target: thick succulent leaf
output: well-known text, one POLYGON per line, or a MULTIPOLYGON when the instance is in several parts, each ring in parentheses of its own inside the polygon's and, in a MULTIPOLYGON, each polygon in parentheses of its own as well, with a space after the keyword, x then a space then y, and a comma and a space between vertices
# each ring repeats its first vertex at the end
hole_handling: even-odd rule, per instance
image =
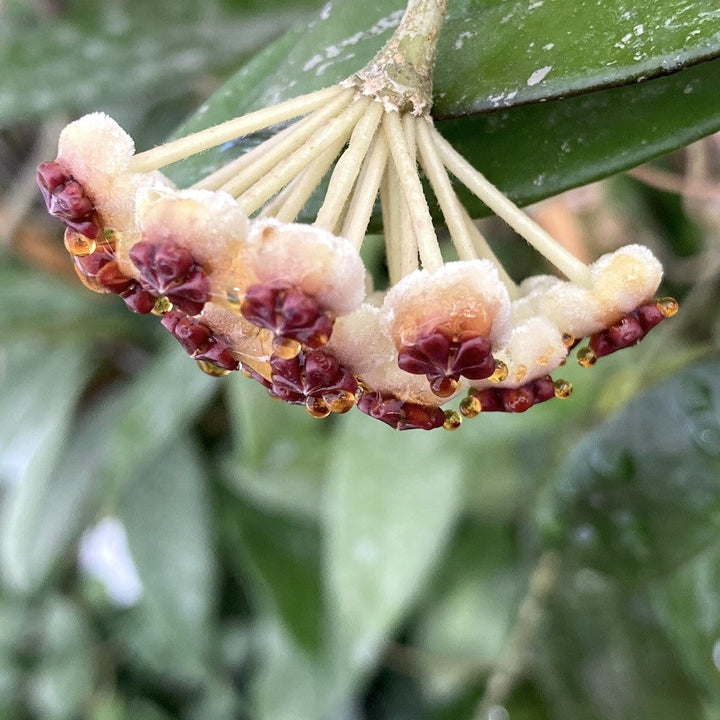
POLYGON ((225 395, 234 432, 234 446, 232 454, 225 466, 224 478, 233 491, 272 511, 284 511, 316 518, 320 511, 322 486, 327 462, 326 442, 331 431, 330 422, 321 423, 296 407, 277 402, 271 402, 265 389, 259 384, 240 377, 227 378, 225 395))
POLYGON ((673 575, 651 583, 650 594, 653 606, 663 628, 676 649, 686 670, 702 689, 702 696, 708 708, 715 708, 716 714, 720 706, 720 598, 717 591, 720 586, 720 544, 716 542, 691 562, 683 564, 673 575))
POLYGON ((461 3, 451 3, 448 19, 440 38, 436 74, 436 115, 460 115, 557 97, 669 73, 720 54, 720 15, 703 1, 665 0, 633 6, 622 0, 555 0, 502 2, 485 0, 467 0, 461 3))
POLYGON ((330 451, 333 459, 329 472, 325 509, 326 537, 325 562, 327 599, 337 690, 356 679, 375 662, 381 649, 429 577, 443 550, 462 505, 460 460, 444 442, 443 434, 418 431, 400 434, 388 433, 386 428, 357 412, 347 417, 330 451))
POLYGON ((14 8, 0 28, 0 127, 59 111, 75 113, 149 92, 156 97, 176 96, 189 89, 199 73, 227 68, 262 46, 302 17, 302 4, 290 7, 278 2, 260 12, 231 11, 220 2, 178 3, 173 0, 155 0, 151 2, 121 3, 72 3, 59 18, 30 25, 29 15, 14 8))
POLYGON ((31 593, 40 586, 77 529, 87 497, 91 490, 87 475, 58 475, 58 466, 64 445, 76 430, 73 422, 75 406, 91 371, 86 354, 70 343, 64 343, 54 348, 13 346, 4 350, 6 366, 0 385, 3 401, 0 418, 0 483, 4 491, 0 508, 0 569, 4 584, 16 591, 31 593))
POLYGON ((157 355, 151 367, 145 369, 142 375, 127 388, 122 400, 124 407, 121 419, 106 437, 107 459, 104 469, 106 480, 112 487, 119 487, 135 478, 140 465, 150 459, 163 445, 180 436, 198 416, 219 387, 216 379, 204 374, 174 341, 169 341, 166 350, 157 355))
MULTIPOLYGON (((438 126, 469 159, 518 202, 526 203, 626 168, 683 145, 720 128, 720 61, 710 59, 720 54, 720 16, 703 3, 666 0, 640 10, 626 8, 619 0, 607 3, 547 1, 502 3, 477 0, 452 6, 438 49, 434 115, 444 120, 438 126), (696 63, 700 65, 673 76, 640 83, 635 81, 661 75, 696 63)), ((360 68, 378 50, 402 16, 398 4, 385 0, 359 4, 345 0, 327 4, 314 23, 279 40, 229 80, 183 128, 183 132, 202 128, 241 113, 337 82, 360 68)), ((180 184, 190 184, 244 147, 243 140, 172 167, 171 174, 180 184)), ((481 212, 478 202, 470 205, 475 215, 481 212)))
MULTIPOLYGON (((320 559, 320 540, 317 527, 304 520, 281 515, 264 513, 249 505, 233 501, 226 501, 223 521, 228 554, 237 565, 243 579, 249 576, 251 591, 259 605, 272 608, 284 623, 296 644, 310 655, 318 652, 321 644, 320 629, 322 602, 320 559)), ((269 483, 274 484, 274 478, 268 478, 269 483)))
POLYGON ((168 677, 197 679, 204 676, 211 646, 210 621, 216 598, 216 568, 211 539, 209 499, 205 475, 197 452, 186 438, 178 438, 162 447, 138 466, 132 482, 119 497, 116 513, 127 529, 128 544, 142 587, 142 595, 138 603, 116 619, 120 642, 127 643, 139 666, 168 677))
POLYGON ((585 437, 574 449, 548 493, 541 514, 549 541, 561 548, 565 557, 580 565, 631 578, 639 573, 658 573, 695 554, 708 543, 715 541, 720 523, 720 361, 716 358, 692 365, 639 396, 615 416, 585 437))
POLYGON ((653 718, 657 720, 672 720, 677 717, 702 719, 702 705, 695 685, 684 671, 662 631, 646 594, 640 590, 619 587, 610 577, 588 569, 561 574, 555 595, 550 599, 534 657, 540 684, 552 710, 551 717, 564 720, 614 720, 618 718, 653 718))

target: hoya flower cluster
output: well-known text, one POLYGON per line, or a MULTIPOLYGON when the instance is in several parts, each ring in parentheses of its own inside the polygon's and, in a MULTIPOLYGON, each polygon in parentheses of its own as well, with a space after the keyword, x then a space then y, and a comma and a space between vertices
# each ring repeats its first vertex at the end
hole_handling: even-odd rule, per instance
MULTIPOLYGON (((436 130, 429 115, 428 89, 419 84, 406 92, 387 82, 386 57, 397 63, 398 48, 390 47, 362 72, 342 84, 287 101, 136 155, 132 139, 110 118, 97 112, 69 124, 61 134, 57 158, 38 167, 38 181, 50 213, 66 223, 65 243, 81 280, 92 290, 119 295, 132 312, 153 313, 202 369, 217 376, 237 370, 263 384, 272 397, 303 406, 315 418, 357 409, 398 429, 457 428, 462 418, 492 411, 523 412, 537 403, 571 394, 570 384, 551 376, 584 337, 590 341, 577 351, 581 365, 638 342, 654 326, 677 310, 674 300, 654 300, 663 273, 659 263, 644 246, 628 245, 586 266, 563 249, 464 160, 436 130), (508 276, 456 196, 451 175, 502 217, 557 268, 563 277, 535 276, 517 284, 508 276), (264 129, 283 128, 250 151, 186 189, 178 189, 159 170, 187 156, 264 129), (359 253, 378 195, 381 204, 390 288, 375 290, 359 253), (422 168, 446 222, 458 261, 444 261, 417 168, 422 168), (295 222, 303 207, 326 175, 330 176, 324 200, 312 226, 295 222), (459 410, 444 409, 461 395, 459 410)), ((414 20, 409 10, 402 30, 414 20)))

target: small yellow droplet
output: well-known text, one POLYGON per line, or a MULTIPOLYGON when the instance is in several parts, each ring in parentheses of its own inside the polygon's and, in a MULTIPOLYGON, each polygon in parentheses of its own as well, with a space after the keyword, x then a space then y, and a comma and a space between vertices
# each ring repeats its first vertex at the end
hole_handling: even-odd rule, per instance
POLYGON ((577 351, 577 360, 580 365, 585 368, 593 366, 597 361, 597 356, 593 350, 588 346, 586 346, 577 351))
POLYGON ((283 359, 287 360, 295 358, 300 352, 302 348, 301 343, 293 339, 279 337, 275 337, 272 342, 272 345, 274 354, 283 359))
POLYGON ((219 366, 211 362, 204 360, 198 360, 196 362, 199 368, 205 373, 211 376, 216 377, 222 377, 228 375, 231 371, 227 369, 219 367, 219 366))
POLYGON ((328 406, 322 398, 307 397, 305 402, 305 406, 308 413, 313 417, 319 419, 326 418, 331 412, 328 406))
POLYGON ((76 257, 83 257, 91 254, 97 249, 97 244, 95 240, 89 238, 70 228, 67 228, 64 235, 64 242, 66 250, 72 255, 76 257))
POLYGON ((159 297, 156 301, 152 310, 151 309, 152 314, 160 316, 167 312, 171 311, 174 307, 167 297, 159 297))
POLYGON ((568 381, 564 379, 558 379, 554 381, 554 389, 555 397, 560 399, 564 399, 569 397, 573 393, 573 388, 572 384, 568 381))
POLYGON ((572 348, 576 341, 575 337, 567 333, 563 333, 562 337, 562 341, 566 348, 572 348))
POLYGON ((462 417, 457 411, 453 410, 445 410, 445 421, 443 425, 443 428, 450 431, 458 429, 462 423, 462 417))
POLYGON ((657 300, 657 307, 666 319, 673 316, 679 311, 679 303, 673 298, 669 297, 665 297, 657 300))
POLYGON ((348 391, 343 391, 334 395, 331 397, 326 396, 323 398, 331 413, 342 414, 349 411, 355 404, 355 395, 348 391))
POLYGON ((468 394, 460 403, 459 408, 462 415, 467 418, 472 418, 480 414, 482 408, 480 400, 474 394, 468 394))
POLYGON ((239 311, 241 306, 240 289, 236 287, 233 287, 226 291, 226 299, 228 303, 234 310, 239 311))
POLYGON ((499 360, 495 360, 495 370, 488 380, 494 383, 502 382, 507 379, 509 372, 507 365, 503 361, 499 360))
POLYGON ((444 398, 449 397, 457 390, 459 383, 457 380, 449 377, 445 377, 438 382, 431 383, 431 390, 436 396, 444 398))

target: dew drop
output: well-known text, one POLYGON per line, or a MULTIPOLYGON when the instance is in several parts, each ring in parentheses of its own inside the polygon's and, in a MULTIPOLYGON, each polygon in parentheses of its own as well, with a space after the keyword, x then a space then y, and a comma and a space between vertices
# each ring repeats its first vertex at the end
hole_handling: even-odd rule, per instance
POLYGON ((679 311, 679 303, 673 298, 669 297, 665 297, 657 300, 657 307, 666 319, 673 316, 679 311))
POLYGON ((461 425, 462 421, 462 417, 457 411, 453 410, 446 410, 445 413, 445 420, 443 426, 444 430, 452 431, 458 429, 461 425))
POLYGON ((355 404, 355 395, 348 391, 343 391, 336 394, 331 398, 324 396, 324 400, 331 413, 340 414, 348 412, 355 404))
POLYGON ((163 315, 163 314, 172 310, 173 306, 167 297, 159 297, 156 301, 151 311, 154 315, 163 315))
POLYGON ((499 360, 495 360, 495 370, 488 380, 494 383, 498 383, 503 381, 507 379, 509 372, 507 365, 503 361, 499 360))
POLYGON ((236 287, 233 287, 226 291, 226 299, 228 303, 232 308, 234 310, 239 312, 241 307, 240 289, 236 287))
POLYGON ((331 410, 322 398, 312 397, 308 397, 305 402, 305 406, 308 414, 317 419, 322 419, 327 417, 331 412, 331 410))
POLYGON ((275 337, 272 342, 273 351, 275 355, 285 360, 289 360, 295 358, 300 352, 302 347, 300 342, 294 339, 279 337, 275 337))
POLYGON ((554 393, 556 398, 563 399, 570 397, 573 391, 573 387, 571 383, 564 379, 558 379, 554 381, 554 393))
POLYGON ((506 708, 500 705, 496 705, 491 707, 489 711, 488 710, 487 720, 510 720, 510 715, 506 708))
POLYGON ((474 395, 468 395, 460 401, 459 410, 462 415, 467 418, 472 418, 480 414, 482 408, 480 400, 474 395))
POLYGON ((587 523, 574 528, 572 535, 573 543, 577 546, 585 548, 593 545, 597 539, 597 529, 592 525, 587 523))
POLYGON ((597 356, 593 350, 588 346, 586 346, 577 351, 577 360, 580 365, 585 368, 592 367, 597 361, 597 356))
POLYGON ((76 257, 83 257, 91 254, 96 251, 97 245, 95 241, 70 228, 69 228, 65 230, 64 239, 64 244, 67 251, 72 255, 76 257))
POLYGON ((720 456, 720 428, 716 427, 707 427, 697 430, 693 435, 693 439, 697 448, 712 456, 720 456))
POLYGON ((229 374, 231 371, 225 368, 222 368, 215 364, 206 360, 198 360, 196 362, 201 371, 209 375, 215 377, 223 377, 229 374))

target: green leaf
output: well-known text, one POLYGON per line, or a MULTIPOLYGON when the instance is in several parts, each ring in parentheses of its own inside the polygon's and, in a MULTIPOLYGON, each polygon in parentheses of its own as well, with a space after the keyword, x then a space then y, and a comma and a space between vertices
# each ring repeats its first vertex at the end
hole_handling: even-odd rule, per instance
POLYGON ((4 493, 0 507, 0 566, 4 582, 16 591, 31 593, 40 586, 79 528, 91 488, 89 475, 58 474, 58 464, 64 444, 75 432, 74 409, 91 369, 85 353, 66 343, 53 348, 36 345, 32 347, 12 346, 5 350, 6 367, 0 386, 3 402, 0 418, 0 478, 4 486, 4 493))
POLYGON ((702 715, 696 687, 683 671, 671 646, 661 631, 646 594, 640 590, 621 587, 610 578, 598 572, 584 569, 561 574, 556 592, 550 600, 534 658, 539 681, 552 709, 552 717, 564 720, 608 720, 646 718, 657 720, 673 720, 678 717, 700 719, 702 715))
POLYGON ((133 483, 126 486, 115 510, 126 528, 129 548, 144 590, 140 602, 118 618, 117 628, 120 642, 127 645, 138 664, 156 674, 179 679, 198 679, 204 677, 211 647, 210 620, 216 602, 216 570, 210 530, 210 513, 205 474, 196 451, 185 437, 161 447, 138 467, 133 483))
POLYGON ((559 97, 667 74, 696 63, 720 55, 720 14, 701 1, 660 0, 640 7, 629 6, 622 0, 576 0, 510 1, 467 0, 451 5, 447 22, 440 36, 436 74, 436 113, 441 117, 462 115, 559 97))
POLYGON ((564 556, 581 566, 588 566, 631 578, 638 573, 660 572, 691 556, 715 539, 720 523, 720 359, 714 358, 690 366, 638 397, 615 416, 585 437, 574 449, 548 493, 541 515, 550 542, 563 549, 564 556))
POLYGON ((260 12, 229 11, 219 2, 178 3, 173 0, 155 0, 150 3, 143 2, 122 4, 76 3, 58 19, 47 20, 27 30, 27 19, 13 14, 0 28, 0 127, 59 111, 75 114, 111 102, 126 101, 143 93, 158 97, 175 97, 190 90, 199 74, 226 68, 267 43, 281 31, 303 17, 296 4, 291 9, 278 2, 260 12))
MULTIPOLYGON (((720 17, 704 3, 665 0, 639 12, 616 0, 604 3, 551 0, 542 3, 469 1, 453 6, 440 40, 435 80, 435 113, 441 130, 469 160, 516 201, 524 204, 627 168, 720 129, 720 61, 710 59, 720 54, 720 17), (634 81, 667 73, 695 63, 701 63, 684 72, 642 83, 634 81)), ((262 53, 228 81, 183 128, 183 132, 193 131, 257 108, 338 82, 361 68, 383 44, 400 18, 398 4, 389 0, 358 4, 345 0, 325 7, 316 21, 303 31, 290 33, 262 53)), ((241 140, 171 167, 170 174, 180 185, 190 184, 255 142, 241 140)), ((474 215, 486 212, 477 200, 467 203, 474 215)), ((305 209, 309 218, 317 209, 313 202, 305 209)))
POLYGON ((437 703, 448 703, 489 673, 498 661, 508 639, 527 581, 527 572, 518 558, 514 526, 496 527, 475 522, 465 524, 459 532, 426 598, 427 607, 420 617, 412 636, 412 644, 420 649, 419 664, 425 696, 437 703))
POLYGON ((712 546, 692 561, 682 566, 670 576, 653 582, 650 587, 650 596, 653 606, 662 626, 681 660, 686 671, 702 689, 702 697, 707 708, 720 708, 720 601, 717 590, 720 585, 720 547, 716 541, 712 546))
POLYGON ((105 470, 106 480, 114 487, 119 487, 135 478, 140 465, 151 460, 164 444, 178 438, 200 414, 222 382, 203 373, 174 341, 165 345, 165 350, 155 357, 151 366, 143 369, 142 375, 123 393, 122 402, 123 406, 122 417, 105 440, 108 455, 105 470))
POLYGON ((257 604, 278 614, 297 645, 310 654, 317 653, 321 644, 320 627, 322 608, 320 554, 320 540, 317 528, 307 521, 290 517, 263 513, 249 505, 235 501, 225 503, 226 513, 224 524, 228 554, 238 561, 239 570, 243 576, 248 575, 255 582, 250 584, 257 604))
POLYGON ((100 336, 117 338, 119 334, 129 334, 134 324, 128 321, 128 315, 124 307, 120 308, 116 301, 92 293, 75 283, 69 284, 44 274, 37 273, 0 255, 0 337, 34 342, 41 338, 56 342, 72 338, 75 342, 100 336))
POLYGON ((283 403, 270 401, 267 392, 260 384, 241 378, 231 378, 227 384, 227 397, 235 444, 232 455, 224 466, 226 482, 236 492, 271 511, 283 511, 316 518, 320 512, 322 485, 327 464, 326 444, 333 428, 330 421, 320 422, 297 408, 283 403))
POLYGON ((72 720, 78 716, 92 693, 96 670, 90 631, 87 619, 77 605, 61 597, 51 594, 40 609, 35 626, 40 654, 38 661, 32 668, 27 681, 27 704, 42 720, 72 720))
POLYGON ((395 433, 359 413, 354 413, 346 418, 334 443, 328 448, 332 461, 329 473, 325 511, 326 533, 325 565, 332 661, 337 675, 336 690, 341 694, 344 686, 351 687, 373 663, 426 582, 440 557, 462 505, 460 461, 446 445, 443 434, 421 432, 395 433))

